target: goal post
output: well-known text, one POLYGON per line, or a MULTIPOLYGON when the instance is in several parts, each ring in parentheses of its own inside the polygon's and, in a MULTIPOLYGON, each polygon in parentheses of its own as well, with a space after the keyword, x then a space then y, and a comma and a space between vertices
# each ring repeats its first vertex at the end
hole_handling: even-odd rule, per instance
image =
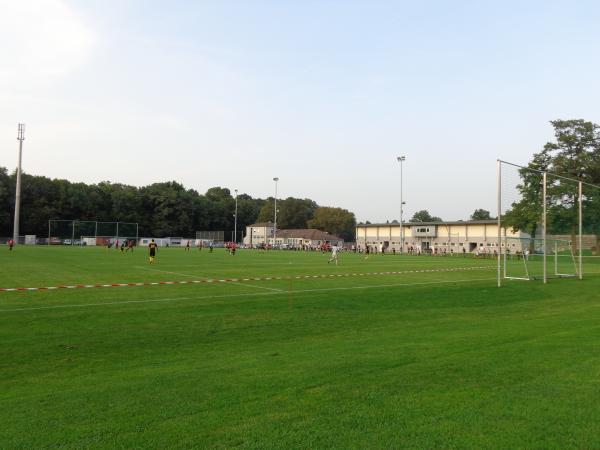
POLYGON ((551 172, 552 167, 537 161, 525 167, 498 159, 497 164, 497 214, 499 248, 497 266, 497 283, 500 288, 503 279, 543 280, 545 284, 549 278, 584 278, 583 254, 598 252, 598 237, 600 233, 600 187, 551 172))

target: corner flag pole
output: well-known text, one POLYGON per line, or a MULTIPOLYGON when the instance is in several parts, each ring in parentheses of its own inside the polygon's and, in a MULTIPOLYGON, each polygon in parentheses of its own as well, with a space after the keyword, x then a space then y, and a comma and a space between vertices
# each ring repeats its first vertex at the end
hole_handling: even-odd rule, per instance
POLYGON ((15 207, 14 217, 13 240, 16 246, 18 245, 19 239, 19 225, 20 210, 21 188, 21 179, 22 157, 22 151, 24 136, 25 124, 19 122, 18 128, 19 152, 17 172, 16 186, 15 207))

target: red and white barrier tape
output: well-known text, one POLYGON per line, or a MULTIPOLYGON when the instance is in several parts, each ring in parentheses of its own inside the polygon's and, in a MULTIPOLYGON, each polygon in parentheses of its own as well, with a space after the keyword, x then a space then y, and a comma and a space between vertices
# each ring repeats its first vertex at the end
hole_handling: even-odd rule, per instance
POLYGON ((232 282, 240 282, 282 280, 317 279, 329 278, 367 276, 388 275, 395 275, 421 273, 446 272, 461 272, 463 271, 496 268, 489 266, 476 266, 472 267, 453 268, 443 269, 429 269, 400 271, 370 272, 335 274, 289 276, 255 277, 237 278, 209 279, 195 280, 173 281, 143 282, 95 284, 57 285, 58 286, 36 287, 0 288, 0 292, 27 291, 45 291, 63 289, 79 289, 100 288, 121 287, 144 286, 171 285, 204 284, 212 284, 232 282))

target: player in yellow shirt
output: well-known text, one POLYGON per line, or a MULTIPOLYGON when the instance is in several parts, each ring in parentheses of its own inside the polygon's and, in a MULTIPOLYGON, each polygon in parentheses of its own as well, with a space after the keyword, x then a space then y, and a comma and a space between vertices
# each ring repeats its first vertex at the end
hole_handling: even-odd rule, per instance
POLYGON ((154 263, 156 256, 158 246, 154 241, 154 239, 152 239, 148 246, 149 250, 149 263, 152 264, 154 263))

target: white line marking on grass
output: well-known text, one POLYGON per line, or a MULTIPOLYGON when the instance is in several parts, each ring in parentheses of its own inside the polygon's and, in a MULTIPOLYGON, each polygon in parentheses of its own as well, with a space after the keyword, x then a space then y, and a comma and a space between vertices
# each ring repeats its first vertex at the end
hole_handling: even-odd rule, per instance
POLYGON ((247 287, 251 287, 253 288, 266 290, 280 292, 284 292, 284 290, 280 289, 266 287, 249 284, 238 282, 233 282, 233 281, 229 283, 232 284, 247 287))
MULTIPOLYGON (((170 302, 192 300, 198 300, 228 298, 280 295, 287 295, 288 291, 283 291, 276 292, 270 292, 211 295, 190 297, 180 297, 156 299, 119 301, 96 303, 61 305, 56 305, 40 307, 19 308, 11 309, 0 309, 0 313, 39 310, 45 310, 75 308, 82 308, 103 306, 136 304, 170 302)), ((492 278, 483 278, 456 280, 452 280, 409 283, 400 283, 376 285, 367 285, 347 287, 318 288, 308 289, 294 289, 291 291, 294 295, 336 291, 343 291, 363 289, 374 289, 392 287, 426 286, 427 285, 469 283, 475 282, 496 280, 496 276, 492 278)))

